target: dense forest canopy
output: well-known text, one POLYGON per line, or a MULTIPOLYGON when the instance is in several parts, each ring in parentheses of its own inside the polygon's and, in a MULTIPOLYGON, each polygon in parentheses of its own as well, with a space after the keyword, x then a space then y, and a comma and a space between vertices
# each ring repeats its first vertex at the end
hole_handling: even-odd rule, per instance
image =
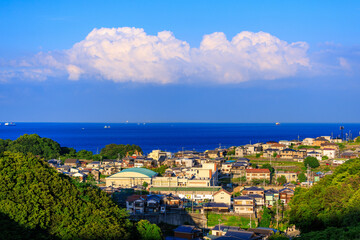
MULTIPOLYGON (((98 188, 90 185, 78 183, 64 175, 58 173, 52 169, 43 161, 30 154, 15 153, 5 152, 3 157, 0 158, 0 214, 15 222, 20 226, 29 230, 39 230, 47 233, 60 239, 125 239, 129 237, 129 233, 130 223, 127 218, 127 213, 121 209, 103 192, 98 188)), ((2 229, 2 235, 7 234, 6 229, 2 229)))
POLYGON ((100 155, 95 155, 90 151, 85 150, 81 150, 77 152, 74 148, 62 147, 61 148, 60 144, 53 140, 48 138, 43 138, 36 134, 24 134, 17 139, 13 141, 0 139, 0 156, 2 156, 5 151, 16 152, 25 154, 32 153, 33 155, 41 157, 47 160, 50 159, 62 157, 63 158, 92 159, 96 160, 105 159, 115 159, 119 157, 122 158, 127 155, 131 155, 135 153, 139 153, 142 154, 142 150, 139 146, 135 145, 113 144, 106 145, 101 151, 100 155))
POLYGON ((337 168, 332 175, 327 176, 314 186, 308 189, 297 189, 293 198, 290 203, 289 218, 291 224, 295 224, 302 232, 301 239, 358 239, 360 230, 360 158, 348 161, 337 168))

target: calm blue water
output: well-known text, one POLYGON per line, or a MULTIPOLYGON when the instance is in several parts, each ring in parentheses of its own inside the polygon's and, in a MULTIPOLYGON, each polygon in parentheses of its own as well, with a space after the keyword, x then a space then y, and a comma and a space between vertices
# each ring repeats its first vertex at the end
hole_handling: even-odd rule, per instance
MULTIPOLYGON (((139 145, 146 154, 154 149, 160 149, 174 152, 182 150, 192 150, 203 151, 209 149, 214 149, 220 145, 227 147, 259 142, 297 139, 299 134, 301 140, 306 137, 315 137, 323 135, 331 136, 332 132, 334 137, 338 136, 340 132, 339 128, 340 124, 288 124, 284 123, 278 126, 274 124, 220 124, 198 123, 147 123, 147 125, 131 123, 128 124, 122 123, 105 124, 112 125, 110 129, 104 129, 104 124, 100 123, 18 123, 13 127, 6 126, 2 123, 0 127, 0 138, 13 140, 24 134, 30 134, 35 133, 43 137, 50 138, 58 142, 63 146, 72 147, 78 150, 84 149, 89 150, 95 153, 108 144, 114 143, 119 144, 134 144, 139 145)), ((359 136, 360 124, 341 124, 345 127, 344 134, 350 131, 354 137, 359 136)))

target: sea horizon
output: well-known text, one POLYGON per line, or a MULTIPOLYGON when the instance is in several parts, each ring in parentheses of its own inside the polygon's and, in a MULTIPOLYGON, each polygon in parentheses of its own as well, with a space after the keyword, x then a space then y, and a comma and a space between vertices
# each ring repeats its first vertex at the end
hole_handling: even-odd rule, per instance
POLYGON ((164 123, 143 122, 121 123, 102 122, 98 123, 71 122, 16 122, 16 126, 11 127, 2 125, 0 127, 0 138, 14 140, 24 134, 37 134, 42 137, 46 137, 57 141, 61 146, 74 148, 78 151, 83 149, 94 152, 94 154, 99 153, 102 148, 109 144, 134 144, 140 146, 145 153, 148 153, 155 149, 159 149, 166 151, 177 152, 183 150, 191 150, 202 151, 214 149, 218 147, 227 148, 233 146, 238 146, 253 143, 284 140, 301 140, 307 137, 329 136, 336 137, 341 137, 340 126, 344 126, 343 138, 350 137, 354 138, 358 136, 360 131, 360 123, 280 123, 280 126, 273 123, 164 123))

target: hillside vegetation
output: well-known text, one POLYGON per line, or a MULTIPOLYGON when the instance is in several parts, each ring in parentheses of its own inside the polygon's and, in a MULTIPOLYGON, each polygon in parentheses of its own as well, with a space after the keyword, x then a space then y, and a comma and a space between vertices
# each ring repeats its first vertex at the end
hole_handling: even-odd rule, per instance
POLYGON ((302 232, 300 239, 360 239, 359 235, 360 229, 360 159, 346 161, 346 163, 336 168, 334 174, 327 176, 318 183, 309 189, 297 189, 295 195, 290 203, 289 218, 291 224, 295 224, 302 232))
POLYGON ((33 239, 125 239, 129 238, 129 229, 132 227, 127 218, 127 213, 123 210, 117 207, 107 195, 96 187, 75 182, 66 176, 58 173, 52 169, 43 161, 38 159, 32 154, 25 155, 21 153, 4 152, 0 160, 0 224, 0 239, 24 239, 28 238, 33 239))

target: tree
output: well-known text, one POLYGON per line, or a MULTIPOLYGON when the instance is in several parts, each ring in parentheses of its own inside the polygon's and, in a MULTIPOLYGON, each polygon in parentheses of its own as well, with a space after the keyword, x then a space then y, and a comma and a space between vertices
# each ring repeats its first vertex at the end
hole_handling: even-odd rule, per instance
POLYGON ((6 149, 7 151, 23 153, 23 154, 32 153, 33 155, 42 157, 46 159, 57 158, 60 156, 61 150, 60 144, 48 138, 41 138, 39 135, 35 134, 24 134, 17 139, 8 143, 8 145, 6 149))
POLYGON ((354 159, 346 162, 335 169, 334 173, 323 178, 315 185, 308 189, 304 188, 299 188, 295 190, 295 194, 289 204, 290 208, 288 213, 290 224, 294 224, 301 230, 301 239, 354 239, 354 233, 360 231, 360 159, 354 159))
POLYGON ((102 149, 100 154, 105 158, 112 159, 117 159, 118 157, 122 158, 126 156, 127 155, 133 155, 134 153, 141 154, 142 154, 142 150, 139 146, 135 145, 131 145, 127 144, 128 145, 118 144, 111 144, 107 145, 102 149))
POLYGON ((162 234, 161 230, 157 225, 153 224, 152 224, 147 220, 141 220, 136 224, 137 232, 139 233, 140 237, 141 240, 161 240, 162 238, 162 234))
POLYGON ((270 226, 272 217, 271 212, 272 211, 265 206, 263 206, 263 208, 261 212, 261 218, 260 222, 259 227, 264 227, 268 228, 270 226))
POLYGON ((269 163, 265 163, 267 164, 263 164, 262 167, 264 169, 269 169, 271 173, 272 174, 273 174, 275 170, 274 169, 269 163))
POLYGON ((307 167, 309 166, 311 168, 316 168, 320 166, 320 164, 318 160, 314 157, 311 157, 309 156, 305 158, 304 161, 304 166, 307 167))
POLYGON ((356 143, 360 143, 360 136, 358 137, 357 137, 355 141, 356 143))
POLYGON ((261 154, 259 153, 258 152, 255 156, 256 158, 260 158, 261 154))
POLYGON ((145 189, 146 188, 148 187, 148 183, 144 181, 142 185, 145 189))
POLYGON ((328 160, 329 159, 328 156, 322 156, 322 160, 328 160))
POLYGON ((286 183, 287 181, 286 177, 283 175, 281 177, 280 175, 277 179, 277 183, 280 185, 282 185, 286 183))
POLYGON ((305 174, 304 173, 300 173, 298 176, 299 183, 300 182, 306 182, 307 180, 307 178, 305 174))
POLYGON ((76 153, 76 158, 81 159, 86 159, 88 160, 93 159, 93 153, 90 151, 84 150, 80 150, 80 151, 76 153))
POLYGON ((275 152, 273 154, 274 159, 275 158, 276 158, 278 154, 275 152))
POLYGON ((90 184, 77 182, 51 168, 45 161, 37 158, 32 154, 12 153, 6 151, 0 159, 0 213, 5 215, 12 221, 28 231, 43 231, 51 235, 51 239, 128 239, 130 235, 129 232, 130 223, 126 211, 119 208, 105 192, 90 184))

